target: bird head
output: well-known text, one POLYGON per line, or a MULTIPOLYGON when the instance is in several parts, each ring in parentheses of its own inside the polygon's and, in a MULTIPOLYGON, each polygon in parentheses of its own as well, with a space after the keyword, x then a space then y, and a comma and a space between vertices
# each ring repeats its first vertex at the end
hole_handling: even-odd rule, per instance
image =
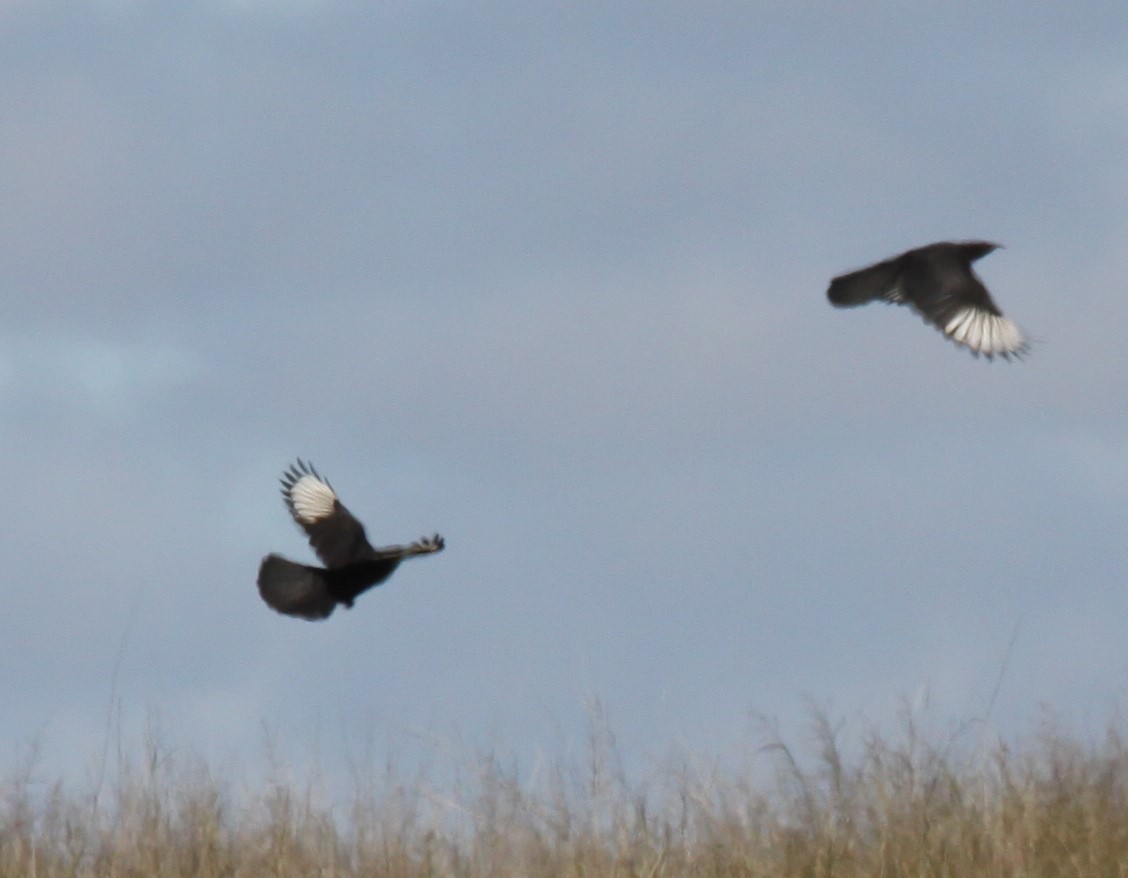
POLYGON ((998 249, 1002 249, 1003 245, 991 242, 981 241, 970 241, 962 243, 961 248, 968 257, 971 262, 979 259, 998 249))

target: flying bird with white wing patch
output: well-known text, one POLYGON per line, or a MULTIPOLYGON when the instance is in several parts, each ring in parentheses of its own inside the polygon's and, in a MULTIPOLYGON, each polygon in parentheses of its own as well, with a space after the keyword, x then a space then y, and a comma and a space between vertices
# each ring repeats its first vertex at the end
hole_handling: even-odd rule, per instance
POLYGON ((320 476, 314 467, 299 458, 281 478, 283 498, 294 520, 307 534, 310 544, 325 567, 303 565, 274 554, 267 555, 261 563, 257 581, 260 594, 267 604, 280 613, 310 620, 326 619, 340 603, 349 609, 361 593, 386 581, 405 558, 440 552, 446 543, 438 533, 409 544, 375 548, 369 543, 363 526, 340 501, 328 481, 320 476))
POLYGON ((1029 340, 1013 322, 1005 317, 972 269, 972 263, 999 248, 998 244, 981 241, 942 242, 911 250, 896 257, 832 279, 827 294, 829 301, 837 307, 851 307, 877 300, 898 304, 908 304, 953 341, 990 360, 995 356, 1019 359, 1029 351, 1029 340))

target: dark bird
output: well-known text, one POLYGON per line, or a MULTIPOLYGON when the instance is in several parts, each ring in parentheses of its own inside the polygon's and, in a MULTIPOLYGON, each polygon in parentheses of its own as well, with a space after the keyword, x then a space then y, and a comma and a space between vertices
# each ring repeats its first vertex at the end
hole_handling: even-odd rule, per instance
POLYGON ((441 535, 421 539, 408 545, 375 548, 369 543, 363 526, 340 501, 330 484, 312 466, 299 459, 284 474, 281 481, 284 500, 295 522, 305 531, 316 554, 324 564, 324 568, 299 564, 272 553, 264 557, 258 575, 258 587, 263 600, 278 612, 311 620, 326 619, 339 603, 349 608, 361 593, 387 580, 405 557, 441 552, 445 544, 441 535))
POLYGON ((876 300, 909 305, 952 340, 989 359, 997 355, 1005 359, 1020 358, 1029 350, 1029 342, 1016 325, 1004 316, 972 269, 971 264, 1001 246, 990 242, 971 241, 936 243, 913 250, 863 269, 833 278, 827 293, 829 301, 837 307, 852 307, 876 300))

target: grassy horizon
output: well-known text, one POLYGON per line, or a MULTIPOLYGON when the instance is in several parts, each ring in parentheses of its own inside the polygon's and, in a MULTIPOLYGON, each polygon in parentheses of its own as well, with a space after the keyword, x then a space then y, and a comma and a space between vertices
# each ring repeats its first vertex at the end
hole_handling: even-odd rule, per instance
POLYGON ((1128 876, 1128 752, 1121 729, 1110 724, 1100 741, 1081 741, 1047 720, 1022 744, 962 745, 959 735, 932 741, 907 717, 894 737, 869 729, 847 737, 821 712, 812 718, 813 754, 799 753, 770 731, 762 745, 749 749, 744 768, 722 767, 704 757, 671 758, 641 778, 629 777, 609 726, 593 716, 585 755, 556 761, 526 776, 493 753, 455 758, 451 781, 440 782, 428 771, 402 778, 391 760, 372 773, 360 768, 348 799, 329 800, 315 775, 300 782, 277 775, 254 789, 239 788, 198 759, 178 756, 151 735, 132 761, 119 750, 118 770, 85 791, 37 779, 33 760, 0 783, 0 878, 296 876, 483 876, 804 876, 1128 876))

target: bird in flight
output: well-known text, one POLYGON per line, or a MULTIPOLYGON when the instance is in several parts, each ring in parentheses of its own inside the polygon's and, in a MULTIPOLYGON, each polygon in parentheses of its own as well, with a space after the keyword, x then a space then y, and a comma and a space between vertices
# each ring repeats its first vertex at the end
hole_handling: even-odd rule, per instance
POLYGON ((1001 246, 987 241, 935 243, 832 279, 827 294, 829 301, 837 307, 851 307, 877 300, 912 306, 923 318, 941 330, 947 337, 990 360, 995 356, 1020 359, 1029 349, 1029 341, 1013 322, 1005 318, 972 268, 972 263, 1001 246))
POLYGON ((299 459, 284 474, 281 480, 283 497, 293 519, 305 532, 314 551, 326 567, 302 565, 275 554, 268 554, 261 563, 257 579, 260 595, 267 604, 280 613, 312 620, 326 619, 339 603, 349 608, 361 593, 386 581, 404 558, 442 551, 445 543, 439 534, 405 545, 375 548, 369 543, 363 526, 341 502, 329 483, 313 467, 299 459))

